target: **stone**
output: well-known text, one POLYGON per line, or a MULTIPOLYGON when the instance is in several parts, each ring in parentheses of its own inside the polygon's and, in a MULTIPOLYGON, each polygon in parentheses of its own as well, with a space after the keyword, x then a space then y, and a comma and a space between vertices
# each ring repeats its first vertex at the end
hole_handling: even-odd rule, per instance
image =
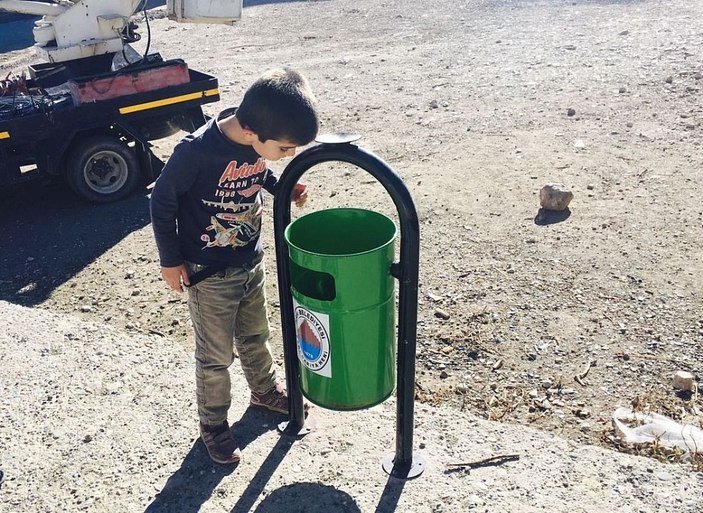
POLYGON ((540 191, 540 204, 542 208, 554 211, 563 211, 568 207, 574 196, 572 192, 564 187, 562 184, 551 183, 544 185, 540 191))
POLYGON ((581 418, 587 418, 591 416, 591 413, 589 409, 585 408, 579 408, 574 411, 575 415, 581 418))
POLYGON ((692 373, 685 371, 677 371, 674 376, 673 381, 673 385, 674 389, 684 391, 688 391, 692 392, 695 391, 695 385, 692 373))
POLYGON ((434 313, 435 317, 437 317, 444 320, 448 320, 450 318, 450 314, 447 312, 441 309, 436 309, 434 313))

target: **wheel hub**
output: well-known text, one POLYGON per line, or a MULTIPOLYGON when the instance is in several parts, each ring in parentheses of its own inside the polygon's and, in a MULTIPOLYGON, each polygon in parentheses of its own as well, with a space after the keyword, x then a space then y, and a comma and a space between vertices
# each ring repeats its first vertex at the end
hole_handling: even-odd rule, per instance
POLYGON ((103 194, 107 194, 116 191, 126 182, 128 175, 128 165, 122 156, 112 151, 100 151, 88 160, 84 169, 84 176, 89 187, 95 191, 103 194))

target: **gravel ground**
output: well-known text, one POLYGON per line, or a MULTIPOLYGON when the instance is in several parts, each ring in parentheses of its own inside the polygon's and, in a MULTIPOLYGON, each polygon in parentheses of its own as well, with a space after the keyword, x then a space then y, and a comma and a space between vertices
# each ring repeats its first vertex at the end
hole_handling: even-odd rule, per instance
MULTIPOLYGON (((502 421, 501 429, 536 428, 581 445, 626 449, 615 436, 610 419, 616 407, 632 405, 700 426, 703 394, 675 394, 671 384, 675 371, 689 371, 701 383, 703 355, 703 212, 701 208, 703 48, 703 4, 697 0, 439 0, 421 5, 407 0, 337 0, 324 2, 248 2, 242 22, 233 28, 179 25, 162 18, 152 20, 152 49, 219 77, 222 101, 205 107, 209 115, 236 103, 254 76, 273 66, 289 64, 305 71, 318 97, 325 132, 348 130, 364 134, 361 145, 387 160, 408 184, 420 212, 422 238, 418 340, 417 401, 432 414, 502 421), (538 192, 545 183, 561 182, 575 194, 569 210, 560 216, 540 216, 538 192)), ((182 359, 192 352, 192 336, 184 298, 170 294, 160 280, 145 192, 117 204, 98 206, 80 204, 60 184, 39 185, 0 191, 0 301, 80 317, 96 326, 170 347, 182 359)), ((361 171, 330 163, 305 175, 312 192, 306 211, 341 206, 368 208, 395 215, 384 189, 361 171)), ((277 285, 271 271, 268 287, 274 346, 281 361, 277 285)), ((0 54, 1 71, 17 70, 36 60, 29 48, 0 54)), ((494 454, 474 442, 487 436, 465 436, 471 461, 494 454)), ((275 270, 271 224, 264 231, 268 270, 275 270)), ((155 142, 156 154, 167 159, 177 136, 155 142)), ((489 492, 512 494, 512 485, 496 483, 489 492)), ((599 461, 619 461, 620 454, 599 451, 599 461)), ((691 488, 680 496, 685 503, 701 496, 691 488)), ((192 413, 181 428, 193 439, 192 413)), ((157 375, 141 378, 142 386, 158 385, 157 375)), ((451 436, 429 423, 430 436, 451 436)), ((180 400, 190 397, 192 385, 184 383, 180 400)), ((603 472, 602 482, 628 471, 603 472)), ((654 501, 644 511, 663 511, 654 501)), ((587 464, 577 472, 593 477, 587 464)), ((113 415, 95 406, 95 415, 113 415)), ((530 496, 528 506, 544 504, 530 496)), ((649 484, 672 484, 657 478, 649 484)))
POLYGON ((234 404, 230 417, 235 435, 243 447, 243 461, 235 467, 211 464, 197 435, 192 386, 192 361, 174 339, 133 334, 69 316, 0 302, 0 312, 6 328, 0 335, 0 362, 3 372, 0 397, 0 464, 7 477, 0 492, 0 511, 11 513, 88 512, 322 512, 451 512, 455 511, 648 512, 698 513, 703 506, 701 474, 647 459, 571 442, 544 431, 486 420, 448 408, 419 406, 416 413, 415 452, 426 460, 426 471, 414 481, 399 481, 384 474, 379 461, 394 447, 395 408, 393 400, 363 412, 341 413, 314 408, 317 430, 298 441, 278 434, 274 427, 283 418, 245 408, 246 384, 238 368, 233 372, 234 404), (519 455, 519 459, 499 465, 453 470, 447 464, 473 462, 497 455, 519 455))

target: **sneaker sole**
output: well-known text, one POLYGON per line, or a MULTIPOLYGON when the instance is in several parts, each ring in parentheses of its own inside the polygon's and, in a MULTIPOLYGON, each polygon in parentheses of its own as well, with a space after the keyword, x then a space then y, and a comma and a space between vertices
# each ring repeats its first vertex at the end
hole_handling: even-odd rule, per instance
POLYGON ((208 452, 208 454, 211 460, 216 463, 225 465, 226 464, 235 464, 240 462, 241 458, 240 456, 233 457, 232 459, 226 460, 220 460, 214 457, 208 452))
POLYGON ((239 449, 237 449, 237 453, 233 455, 230 459, 219 459, 211 454, 209 448, 205 444, 201 436, 201 441, 205 447, 207 453, 211 460, 216 463, 221 464, 231 464, 238 463, 241 459, 241 453, 239 449))
POLYGON ((204 446, 209 457, 213 462, 220 464, 235 464, 240 462, 241 458, 241 450, 237 447, 236 451, 231 458, 227 459, 218 459, 217 457, 213 456, 203 438, 203 434, 201 431, 200 436, 200 441, 204 446))

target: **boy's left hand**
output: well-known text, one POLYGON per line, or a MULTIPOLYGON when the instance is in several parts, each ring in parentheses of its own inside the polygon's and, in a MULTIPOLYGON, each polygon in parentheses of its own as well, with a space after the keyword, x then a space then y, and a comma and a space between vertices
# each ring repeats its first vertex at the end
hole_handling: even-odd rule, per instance
POLYGON ((297 183, 294 187, 291 197, 291 200, 295 202, 296 206, 303 207, 307 200, 308 194, 308 190, 307 185, 301 183, 297 183))

